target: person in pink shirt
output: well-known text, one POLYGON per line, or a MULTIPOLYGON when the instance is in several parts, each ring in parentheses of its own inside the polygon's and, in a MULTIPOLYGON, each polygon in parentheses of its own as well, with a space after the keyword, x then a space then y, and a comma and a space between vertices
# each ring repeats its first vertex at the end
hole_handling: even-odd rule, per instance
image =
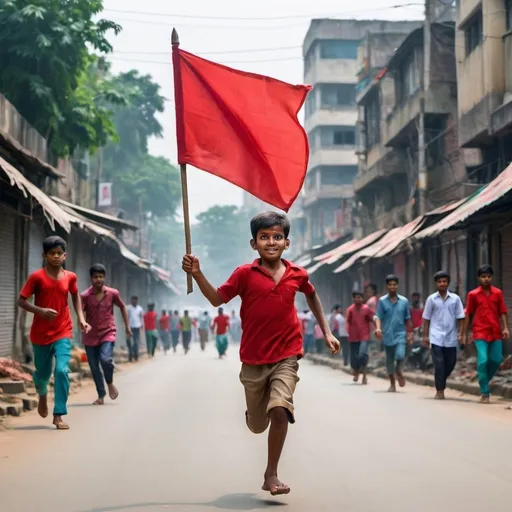
POLYGON ((368 353, 371 327, 373 323, 374 313, 370 307, 364 303, 363 293, 356 291, 352 294, 354 303, 347 309, 346 322, 350 347, 350 353, 351 365, 354 372, 354 382, 358 382, 361 372, 363 376, 362 382, 363 386, 367 384, 367 379, 366 370, 369 358, 368 353))
POLYGON ((106 381, 110 397, 113 401, 118 398, 119 393, 113 382, 114 370, 113 351, 116 338, 116 326, 113 308, 115 304, 121 310, 127 338, 131 338, 131 333, 127 309, 121 298, 118 290, 105 286, 106 268, 100 264, 95 264, 90 269, 90 273, 92 286, 81 294, 83 310, 88 323, 91 327, 89 332, 83 334, 82 340, 85 347, 88 361, 98 394, 98 398, 93 405, 103 405, 106 394, 104 380, 106 381))

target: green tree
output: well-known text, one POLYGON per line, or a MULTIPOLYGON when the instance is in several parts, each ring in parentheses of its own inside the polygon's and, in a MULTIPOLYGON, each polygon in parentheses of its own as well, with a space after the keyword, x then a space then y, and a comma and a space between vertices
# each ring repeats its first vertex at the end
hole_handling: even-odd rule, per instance
POLYGON ((85 86, 87 79, 84 75, 91 65, 90 50, 105 54, 113 50, 106 36, 111 32, 118 33, 121 27, 112 21, 97 18, 103 9, 103 0, 4 0, 0 5, 0 92, 15 105, 25 119, 37 129, 49 142, 54 152, 59 156, 70 154, 76 147, 93 148, 105 142, 114 133, 108 122, 108 114, 100 103, 90 102, 90 93, 85 86))

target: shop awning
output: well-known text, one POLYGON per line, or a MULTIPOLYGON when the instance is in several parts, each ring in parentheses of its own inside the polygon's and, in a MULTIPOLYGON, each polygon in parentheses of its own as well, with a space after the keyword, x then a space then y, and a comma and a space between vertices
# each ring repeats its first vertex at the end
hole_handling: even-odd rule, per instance
POLYGON ((371 234, 364 238, 359 240, 352 240, 343 244, 337 248, 315 258, 320 260, 315 265, 308 270, 309 274, 313 273, 324 265, 331 265, 348 255, 357 252, 378 240, 380 238, 388 231, 384 229, 371 234))
POLYGON ((70 233, 73 217, 66 212, 48 196, 35 185, 31 182, 17 169, 4 159, 0 157, 0 167, 5 173, 9 179, 11 186, 17 186, 26 198, 29 196, 39 203, 47 220, 53 230, 55 230, 55 221, 67 232, 70 233))
POLYGON ((403 226, 392 229, 385 235, 376 242, 366 247, 354 254, 338 268, 334 270, 334 273, 340 273, 348 269, 359 260, 362 259, 366 261, 373 258, 379 258, 385 256, 395 250, 401 242, 410 236, 420 227, 424 220, 424 217, 418 217, 418 218, 403 226))
POLYGON ((415 239, 419 240, 429 237, 434 237, 447 230, 454 228, 480 210, 493 203, 507 194, 512 188, 512 164, 510 164, 503 172, 488 185, 476 193, 448 215, 435 224, 421 231, 415 235, 415 239))
POLYGON ((156 265, 151 264, 150 270, 156 278, 160 281, 176 295, 181 295, 181 292, 177 286, 173 283, 171 279, 171 275, 170 271, 164 269, 156 265))

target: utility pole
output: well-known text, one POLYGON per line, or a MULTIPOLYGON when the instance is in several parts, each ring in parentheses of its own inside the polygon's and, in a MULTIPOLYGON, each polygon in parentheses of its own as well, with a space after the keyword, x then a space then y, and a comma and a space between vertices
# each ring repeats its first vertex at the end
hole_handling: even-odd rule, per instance
POLYGON ((100 193, 100 186, 102 178, 103 170, 103 147, 100 147, 98 154, 98 165, 96 177, 95 203, 95 207, 96 211, 99 211, 100 193))
POLYGON ((424 215, 426 212, 426 195, 428 184, 426 162, 426 147, 425 124, 425 99, 430 86, 430 72, 431 50, 431 27, 430 0, 425 0, 425 19, 423 32, 423 71, 420 88, 420 110, 418 126, 418 169, 419 173, 418 178, 419 215, 424 215))

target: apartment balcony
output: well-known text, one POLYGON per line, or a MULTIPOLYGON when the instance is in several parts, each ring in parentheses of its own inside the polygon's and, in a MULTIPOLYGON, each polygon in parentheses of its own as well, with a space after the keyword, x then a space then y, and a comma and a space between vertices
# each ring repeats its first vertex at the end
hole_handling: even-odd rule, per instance
MULTIPOLYGON (((411 131, 416 132, 416 120, 420 113, 420 92, 418 89, 402 103, 396 106, 392 112, 388 115, 386 122, 386 129, 383 137, 385 145, 397 147, 409 145, 411 131)), ((438 83, 433 83, 425 95, 425 114, 430 115, 447 115, 456 111, 456 84, 438 83)))
POLYGON ((504 48, 504 60, 505 82, 505 91, 503 104, 491 113, 490 130, 492 134, 499 134, 512 131, 512 32, 509 32, 503 36, 504 48))
POLYGON ((340 148, 332 147, 327 148, 320 148, 311 150, 309 162, 309 169, 322 166, 334 166, 353 165, 357 165, 358 159, 355 151, 355 147, 340 148))
POLYGON ((319 126, 355 126, 357 122, 358 116, 356 105, 352 108, 349 107, 345 108, 328 108, 324 107, 315 111, 314 113, 305 120, 305 130, 309 133, 315 128, 319 126))
POLYGON ((308 208, 317 202, 322 200, 343 199, 347 199, 353 197, 354 194, 353 185, 321 185, 318 187, 310 188, 305 191, 304 202, 304 208, 308 208))
POLYGON ((358 81, 356 76, 358 69, 358 64, 356 59, 323 59, 317 58, 312 63, 310 67, 305 72, 305 82, 313 85, 319 83, 347 83, 351 83, 355 84, 358 81))

